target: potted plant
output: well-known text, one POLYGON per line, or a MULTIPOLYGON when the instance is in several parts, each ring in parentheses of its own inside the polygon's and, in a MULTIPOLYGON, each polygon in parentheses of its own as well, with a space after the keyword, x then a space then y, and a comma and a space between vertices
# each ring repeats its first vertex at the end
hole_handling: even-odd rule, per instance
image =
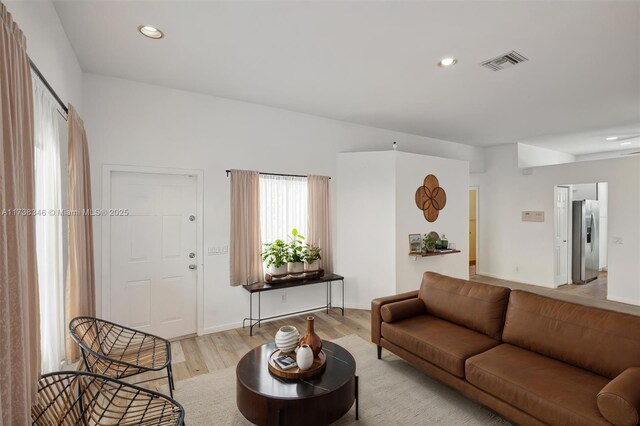
POLYGON ((262 258, 266 265, 271 275, 283 275, 287 273, 287 264, 289 247, 283 240, 278 239, 273 242, 264 244, 264 250, 262 253, 262 258))
POLYGON ((427 252, 434 252, 436 247, 436 240, 429 234, 425 234, 424 238, 423 239, 423 249, 427 252))
POLYGON ((293 228, 289 237, 290 241, 288 245, 287 270, 288 273, 300 273, 304 271, 303 256, 303 246, 304 236, 300 235, 297 229, 293 228))
POLYGON ((305 263, 305 271, 316 271, 320 268, 318 262, 321 258, 321 253, 320 255, 321 250, 318 246, 311 244, 307 243, 303 252, 303 256, 305 263))

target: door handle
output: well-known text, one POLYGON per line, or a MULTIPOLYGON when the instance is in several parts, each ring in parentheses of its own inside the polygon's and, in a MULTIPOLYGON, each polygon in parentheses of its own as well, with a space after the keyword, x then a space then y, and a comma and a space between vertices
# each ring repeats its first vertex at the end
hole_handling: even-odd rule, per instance
POLYGON ((194 264, 190 264, 189 267, 189 269, 194 270, 198 267, 194 264))

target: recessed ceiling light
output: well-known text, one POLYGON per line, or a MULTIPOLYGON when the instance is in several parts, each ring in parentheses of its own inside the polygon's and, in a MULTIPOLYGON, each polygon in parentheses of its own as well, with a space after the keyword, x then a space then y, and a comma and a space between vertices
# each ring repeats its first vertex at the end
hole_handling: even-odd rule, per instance
POLYGON ((164 37, 164 33, 162 31, 155 27, 147 25, 143 25, 138 27, 139 32, 145 36, 149 38, 156 39, 160 39, 164 37))
POLYGON ((607 137, 606 140, 609 141, 613 141, 618 140, 618 136, 609 136, 611 137, 607 137))
POLYGON ((447 57, 442 59, 438 62, 438 66, 443 67, 449 67, 454 65, 457 63, 457 59, 452 57, 447 57))
POLYGON ((631 142, 627 141, 628 142, 621 142, 620 145, 622 146, 631 145, 631 142))

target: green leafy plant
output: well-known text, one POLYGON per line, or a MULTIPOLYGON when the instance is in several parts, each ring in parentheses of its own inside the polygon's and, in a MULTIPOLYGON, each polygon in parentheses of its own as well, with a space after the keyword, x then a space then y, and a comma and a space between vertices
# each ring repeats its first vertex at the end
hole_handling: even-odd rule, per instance
POLYGON ((436 241, 431 235, 427 234, 426 234, 423 239, 423 249, 427 252, 436 250, 435 249, 436 245, 436 241))
POLYGON ((287 243, 280 239, 278 239, 273 242, 264 244, 264 250, 262 253, 262 258, 266 263, 267 269, 273 264, 277 269, 287 262, 288 257, 289 247, 287 243))
POLYGON ((307 243, 305 246, 303 253, 303 258, 307 263, 311 263, 317 260, 321 260, 321 248, 312 244, 307 243))
POLYGON ((303 253, 303 242, 305 238, 300 234, 296 228, 293 228, 289 237, 290 241, 288 245, 288 255, 287 262, 301 262, 304 260, 303 253))

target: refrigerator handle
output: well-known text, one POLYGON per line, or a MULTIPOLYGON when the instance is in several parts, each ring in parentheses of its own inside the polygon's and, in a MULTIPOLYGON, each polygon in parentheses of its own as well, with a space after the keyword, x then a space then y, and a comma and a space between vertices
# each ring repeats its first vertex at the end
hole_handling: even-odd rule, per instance
POLYGON ((597 234, 596 224, 595 217, 593 213, 591 213, 591 224, 592 228, 591 247, 591 252, 595 251, 594 250, 595 244, 595 237, 597 234))

